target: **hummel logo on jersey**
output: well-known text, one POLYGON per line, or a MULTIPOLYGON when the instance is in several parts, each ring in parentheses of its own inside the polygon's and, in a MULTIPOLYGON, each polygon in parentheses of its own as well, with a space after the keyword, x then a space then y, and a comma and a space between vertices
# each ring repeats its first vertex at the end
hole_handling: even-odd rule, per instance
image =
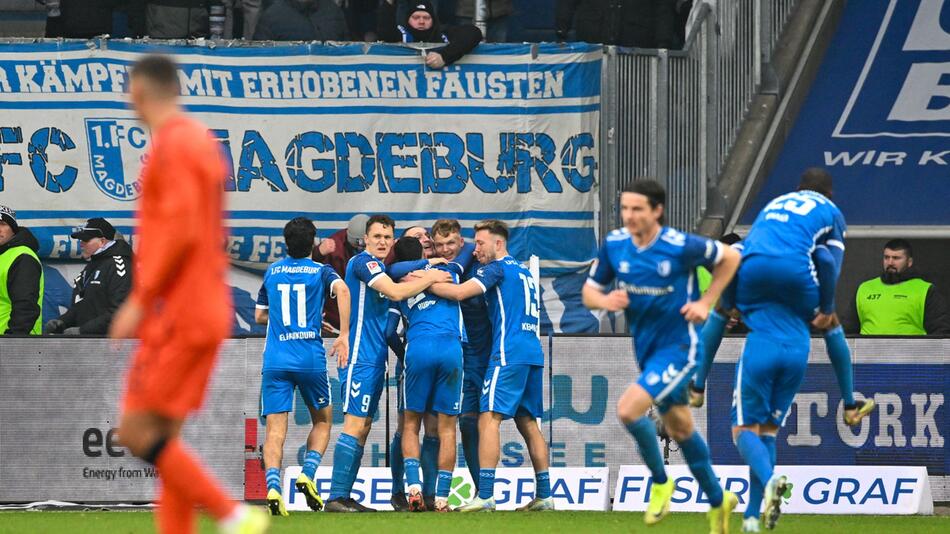
POLYGON ((490 379, 484 381, 482 390, 482 394, 488 394, 490 389, 491 381, 490 379))
POLYGON ((664 384, 669 384, 675 377, 679 372, 671 362, 666 370, 662 373, 662 380, 664 384))
POLYGON ((651 386, 655 385, 660 382, 660 377, 657 373, 653 372, 652 372, 647 375, 646 380, 647 384, 651 386))
POLYGON ((350 393, 352 397, 356 398, 359 394, 361 383, 362 382, 353 382, 351 386, 351 391, 350 393))
POLYGON ((322 397, 319 397, 318 400, 318 404, 323 404, 326 402, 326 398, 322 397))

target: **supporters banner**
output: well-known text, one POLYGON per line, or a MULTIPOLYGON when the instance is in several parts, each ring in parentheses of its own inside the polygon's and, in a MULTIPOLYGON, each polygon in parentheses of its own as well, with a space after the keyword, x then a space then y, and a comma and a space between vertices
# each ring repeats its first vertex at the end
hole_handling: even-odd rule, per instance
POLYGON ((950 213, 945 203, 950 194, 950 101, 950 25, 948 19, 950 0, 865 0, 847 3, 815 81, 770 174, 739 220, 743 224, 751 224, 759 210, 772 198, 796 188, 799 174, 808 166, 826 167, 834 177, 834 199, 851 225, 949 225, 950 213))
POLYGON ((460 219, 465 237, 473 237, 472 224, 484 218, 499 218, 512 225, 511 253, 522 260, 538 254, 545 277, 580 270, 595 256, 598 176, 601 47, 583 44, 483 45, 456 64, 440 70, 426 68, 420 50, 393 45, 203 46, 178 47, 107 40, 0 44, 0 191, 4 202, 18 211, 20 222, 37 233, 43 258, 78 258, 78 243, 69 239, 70 228, 93 216, 104 216, 128 236, 140 191, 139 170, 151 136, 127 104, 127 74, 133 62, 147 52, 169 52, 179 64, 184 107, 211 129, 230 163, 227 191, 228 252, 235 261, 261 266, 285 255, 281 229, 287 220, 299 214, 314 218, 322 237, 340 229, 357 213, 389 213, 397 222, 397 230, 447 217, 460 219))

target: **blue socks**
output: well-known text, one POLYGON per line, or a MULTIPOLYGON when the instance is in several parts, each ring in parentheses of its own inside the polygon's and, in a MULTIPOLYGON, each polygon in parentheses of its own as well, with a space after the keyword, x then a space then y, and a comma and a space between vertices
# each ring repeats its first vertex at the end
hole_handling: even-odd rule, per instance
POLYGON ((666 483, 667 479, 662 455, 660 451, 657 437, 655 423, 648 417, 644 416, 631 423, 625 425, 627 430, 633 437, 637 443, 642 459, 651 472, 654 483, 661 484, 666 483))
POLYGON ((771 478, 773 474, 773 467, 769 451, 767 447, 757 435, 750 431, 741 431, 736 440, 736 445, 741 457, 750 468, 750 474, 759 481, 764 486, 771 478))
POLYGON ((436 497, 448 498, 450 492, 453 475, 452 471, 438 470, 438 479, 436 487, 436 497))
POLYGON ((405 458, 404 462, 406 479, 406 483, 408 487, 418 486, 422 487, 422 481, 420 477, 420 460, 417 458, 405 458))
POLYGON ((349 497, 352 486, 355 480, 362 454, 362 448, 355 437, 341 432, 335 445, 332 477, 331 481, 330 500, 349 497))
POLYGON ((493 493, 495 477, 495 468, 487 469, 483 468, 479 470, 478 489, 478 497, 482 499, 489 499, 493 497, 493 493))
POLYGON ((315 473, 322 460, 322 455, 318 452, 314 450, 307 450, 302 468, 302 474, 306 475, 309 479, 313 480, 315 476, 315 473))
POLYGON ((711 507, 720 507, 723 499, 723 491, 711 466, 710 454, 707 444, 698 432, 693 432, 686 440, 679 442, 682 453, 703 492, 709 497, 711 507))
MULTIPOLYGON (((761 512, 761 503, 763 498, 765 482, 761 482, 755 477, 750 477, 750 490, 748 506, 744 514, 745 518, 753 517, 758 518, 761 512)), ((771 465, 774 469, 776 462, 776 436, 772 435, 760 435, 759 438, 768 452, 771 465)))
POLYGON ((545 471, 536 473, 536 498, 546 499, 551 496, 551 488, 549 472, 545 471))
POLYGON ((266 470, 266 477, 267 491, 274 490, 281 494, 280 468, 270 468, 266 470))
POLYGON ((472 477, 473 481, 479 480, 479 468, 478 445, 479 438, 477 417, 469 416, 462 416, 459 420, 463 452, 466 464, 472 477))
POLYGON ((852 407, 856 404, 853 395, 853 378, 851 357, 851 353, 844 334, 843 328, 840 325, 824 333, 824 337, 827 353, 833 367, 834 371, 844 403, 845 407, 852 407))
POLYGON ((701 389, 705 389, 706 380, 715 356, 720 346, 727 324, 728 318, 714 310, 709 313, 707 320, 703 326, 700 334, 703 350, 700 364, 694 376, 694 382, 696 386, 701 389))
POLYGON ((397 431, 394 435, 390 444, 390 467, 393 484, 392 495, 405 494, 404 477, 404 461, 402 453, 401 440, 401 434, 397 431))
POLYGON ((423 496, 432 496, 435 494, 438 468, 438 458, 440 441, 437 436, 425 436, 422 442, 420 460, 421 460, 423 492, 423 496))

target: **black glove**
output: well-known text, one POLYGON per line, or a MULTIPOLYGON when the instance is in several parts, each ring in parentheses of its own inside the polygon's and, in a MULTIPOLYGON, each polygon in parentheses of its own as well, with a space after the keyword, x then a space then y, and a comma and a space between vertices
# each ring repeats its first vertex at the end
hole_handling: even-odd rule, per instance
POLYGON ((65 325, 63 321, 59 319, 52 319, 45 324, 43 330, 43 334, 57 334, 61 332, 65 325))

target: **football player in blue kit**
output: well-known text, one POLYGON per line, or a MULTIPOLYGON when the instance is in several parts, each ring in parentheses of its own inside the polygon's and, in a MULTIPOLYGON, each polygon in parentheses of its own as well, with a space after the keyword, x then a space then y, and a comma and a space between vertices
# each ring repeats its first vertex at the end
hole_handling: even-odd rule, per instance
POLYGON ((267 503, 272 515, 288 516, 281 493, 280 469, 288 422, 288 413, 292 410, 295 388, 299 391, 310 413, 313 426, 308 437, 302 475, 297 478, 296 486, 304 495, 310 508, 318 512, 324 506, 314 484, 315 472, 327 447, 332 420, 331 395, 326 361, 327 357, 321 336, 322 314, 325 293, 336 297, 341 319, 341 332, 332 345, 331 355, 344 362, 347 358, 350 294, 346 285, 330 266, 314 262, 310 259, 316 231, 311 220, 298 216, 286 224, 283 231, 288 255, 267 268, 259 294, 255 316, 256 322, 268 325, 263 358, 261 397, 261 415, 266 418, 266 430, 263 454, 267 487, 267 503))
MULTIPOLYGON (((773 529, 780 515, 780 504, 788 482, 785 477, 774 473, 776 435, 784 423, 804 376, 810 347, 809 324, 826 331, 829 352, 845 401, 845 422, 859 420, 874 408, 872 402, 855 402, 851 396, 850 353, 832 310, 835 286, 844 255, 845 220, 832 200, 832 177, 821 168, 810 168, 803 173, 797 191, 777 197, 761 210, 743 244, 742 265, 737 276, 735 303, 750 331, 737 367, 732 410, 733 438, 741 456, 750 467, 752 501, 760 494, 765 501, 764 515, 767 529, 773 529)), ((747 515, 743 530, 758 531, 757 506, 750 502, 754 512, 747 515)))
POLYGON ((371 510, 352 499, 350 495, 357 476, 365 444, 383 387, 388 354, 386 331, 390 301, 399 301, 419 293, 434 283, 451 281, 451 275, 443 271, 431 270, 419 278, 399 283, 394 282, 388 275, 383 261, 389 253, 393 243, 394 220, 385 215, 373 215, 367 220, 365 241, 367 248, 348 262, 344 279, 353 299, 350 314, 350 357, 345 366, 338 369, 342 389, 344 418, 343 429, 335 445, 330 497, 325 506, 326 512, 362 512, 371 510))
MULTIPOLYGON (((403 417, 402 449, 408 493, 409 511, 425 511, 428 507, 423 498, 423 478, 420 474, 420 455, 419 432, 424 414, 437 414, 437 429, 439 440, 437 473, 423 475, 436 477, 434 507, 436 512, 449 512, 448 499, 456 457, 456 423, 461 404, 462 372, 462 343, 464 332, 461 311, 457 302, 444 299, 426 291, 398 303, 400 313, 407 323, 405 352, 399 404, 403 417)), ((419 260, 423 254, 423 248, 419 240, 411 237, 403 237, 396 243, 395 252, 398 261, 419 260)), ((457 282, 462 268, 453 262, 432 268, 447 270, 457 282)))
POLYGON ((491 358, 481 389, 479 424, 479 461, 478 496, 469 504, 458 509, 463 512, 490 511, 495 509, 494 490, 495 471, 500 457, 500 423, 506 419, 513 419, 526 444, 536 477, 535 497, 518 511, 541 511, 554 509, 549 472, 548 448, 537 422, 542 413, 544 355, 540 343, 540 306, 538 285, 531 273, 524 265, 509 255, 507 248, 509 233, 507 225, 498 220, 485 220, 475 226, 476 257, 481 264, 471 279, 460 284, 435 284, 431 291, 437 295, 459 301, 482 295, 486 300, 493 331, 491 358))
MULTIPOLYGON (((478 437, 478 421, 482 383, 488 367, 492 349, 492 328, 484 296, 478 295, 460 302, 466 334, 466 339, 463 343, 464 380, 462 406, 459 423, 464 459, 474 482, 479 480, 478 437)), ((476 269, 482 265, 474 259, 475 245, 463 241, 459 221, 452 219, 443 219, 435 222, 432 228, 432 238, 437 255, 461 266, 463 270, 462 282, 472 279, 476 269)))
POLYGON ((711 533, 728 532, 729 516, 738 503, 736 495, 722 489, 712 469, 708 447, 694 427, 688 404, 687 385, 694 371, 701 342, 694 324, 705 320, 712 304, 716 302, 736 272, 740 259, 738 252, 713 240, 680 232, 662 225, 666 199, 665 189, 655 181, 644 180, 625 185, 620 200, 623 228, 610 232, 601 248, 597 261, 582 291, 583 302, 588 308, 624 312, 633 338, 635 353, 642 376, 622 394, 617 406, 618 416, 637 443, 642 457, 652 475, 649 503, 644 519, 647 524, 655 524, 667 515, 675 484, 667 475, 658 444, 655 425, 646 413, 652 404, 657 406, 669 435, 677 442, 700 487, 709 499, 711 508, 708 514, 711 533), (706 293, 699 298, 695 274, 698 265, 712 270, 712 280, 706 293), (619 287, 611 291, 608 287, 616 279, 619 287))

